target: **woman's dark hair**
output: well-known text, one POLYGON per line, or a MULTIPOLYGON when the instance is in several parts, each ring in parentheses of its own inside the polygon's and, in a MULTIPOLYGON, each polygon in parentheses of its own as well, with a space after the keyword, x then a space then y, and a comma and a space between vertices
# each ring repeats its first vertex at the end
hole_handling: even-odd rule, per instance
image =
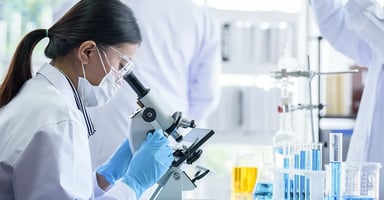
POLYGON ((81 0, 75 5, 60 19, 48 30, 42 29, 35 30, 27 34, 20 42, 11 60, 8 71, 3 82, 0 86, 0 108, 10 102, 20 89, 25 82, 32 77, 31 60, 33 50, 38 42, 47 36, 49 37, 49 43, 45 50, 45 55, 49 58, 54 59, 59 56, 64 56, 83 42, 89 40, 95 41, 98 46, 102 47, 111 46, 116 44, 125 42, 133 44, 139 44, 142 39, 139 27, 131 9, 118 0, 81 0))

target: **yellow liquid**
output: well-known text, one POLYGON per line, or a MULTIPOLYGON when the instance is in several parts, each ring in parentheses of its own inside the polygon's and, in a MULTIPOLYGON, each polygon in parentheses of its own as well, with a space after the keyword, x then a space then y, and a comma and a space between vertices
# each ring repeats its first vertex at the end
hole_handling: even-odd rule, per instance
POLYGON ((254 194, 248 193, 231 193, 231 197, 230 200, 254 200, 253 195, 254 194))
POLYGON ((258 171, 256 167, 239 167, 237 166, 232 168, 232 191, 235 193, 252 193, 254 188, 257 177, 257 171, 258 171))

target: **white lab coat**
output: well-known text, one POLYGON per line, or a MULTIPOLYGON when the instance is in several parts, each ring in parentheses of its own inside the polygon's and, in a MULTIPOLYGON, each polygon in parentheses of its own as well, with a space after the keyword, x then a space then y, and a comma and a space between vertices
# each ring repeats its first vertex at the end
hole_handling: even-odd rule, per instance
POLYGON ((68 81, 60 71, 49 64, 45 64, 34 77, 25 83, 15 98, 8 104, 0 109, 0 189, 0 200, 15 200, 68 199, 135 199, 134 191, 121 182, 116 183, 113 188, 104 194, 98 186, 92 168, 88 140, 88 134, 82 113, 77 108, 73 92, 68 81))
MULTIPOLYGON (((328 41, 339 51, 358 62, 359 64, 367 66, 369 70, 367 75, 363 94, 354 130, 349 147, 347 161, 361 161, 380 162, 383 166, 384 162, 384 149, 382 146, 384 140, 384 136, 383 132, 384 128, 384 100, 384 75, 383 71, 384 55, 384 24, 383 9, 379 6, 375 0, 350 0, 344 7, 340 1, 336 0, 312 0, 312 4, 318 21, 321 32, 328 41)), ((380 197, 384 198, 384 184, 380 184, 380 197)), ((384 179, 384 173, 380 172, 380 177, 382 183, 384 179)))
MULTIPOLYGON (((220 53, 219 28, 205 9, 197 6, 190 0, 168 0, 164 1, 152 0, 123 0, 132 9, 142 32, 143 40, 134 58, 136 66, 134 71, 137 76, 150 91, 156 99, 158 104, 170 115, 177 111, 181 111, 186 118, 197 120, 198 125, 215 109, 219 99, 220 86, 219 79, 221 67, 220 53)), ((105 161, 114 150, 126 138, 129 131, 130 116, 137 107, 136 101, 137 97, 129 85, 125 83, 108 105, 98 108, 90 108, 89 112, 93 119, 96 130, 94 137, 90 138, 93 167, 105 161), (99 148, 105 144, 110 145, 99 148)))

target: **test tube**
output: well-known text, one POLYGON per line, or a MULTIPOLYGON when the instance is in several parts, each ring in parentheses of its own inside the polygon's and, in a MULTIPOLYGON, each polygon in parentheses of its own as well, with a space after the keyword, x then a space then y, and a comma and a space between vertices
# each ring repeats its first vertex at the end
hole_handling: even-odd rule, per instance
MULTIPOLYGON (((284 158, 283 159, 283 166, 285 169, 289 169, 291 164, 290 160, 292 155, 291 156, 292 151, 291 153, 292 146, 290 144, 286 144, 284 147, 283 154, 284 158)), ((291 184, 290 183, 290 175, 286 173, 284 173, 283 177, 284 195, 284 199, 286 200, 290 199, 291 184)))
MULTIPOLYGON (((321 171, 322 169, 322 143, 311 143, 306 146, 307 153, 306 158, 307 160, 306 165, 306 169, 312 171, 321 171)), ((310 178, 308 177, 306 177, 305 188, 305 194, 304 196, 306 200, 309 200, 311 196, 310 190, 311 186, 310 178)))
POLYGON ((311 146, 311 159, 312 157, 311 169, 314 171, 321 171, 322 169, 322 143, 313 143, 311 146))
MULTIPOLYGON (((306 144, 305 147, 306 155, 305 160, 306 158, 305 166, 305 170, 311 170, 312 159, 311 150, 311 144, 306 144)), ((310 198, 310 178, 307 176, 305 176, 304 193, 304 198, 305 200, 309 200, 310 198)))
POLYGON ((342 154, 342 133, 330 133, 330 153, 329 160, 330 158, 331 178, 331 191, 329 199, 332 200, 339 200, 340 198, 340 174, 341 170, 342 154))
MULTIPOLYGON (((294 176, 294 186, 293 195, 293 199, 295 199, 299 200, 300 194, 300 177, 302 177, 296 174, 294 176)), ((295 146, 294 153, 294 169, 300 169, 300 150, 301 146, 300 144, 296 144, 295 146)))
MULTIPOLYGON (((302 170, 306 170, 308 165, 307 158, 308 151, 307 144, 302 144, 300 147, 300 169, 302 170)), ((300 200, 304 200, 305 198, 305 193, 306 177, 303 175, 301 175, 300 178, 300 189, 299 198, 300 200)))

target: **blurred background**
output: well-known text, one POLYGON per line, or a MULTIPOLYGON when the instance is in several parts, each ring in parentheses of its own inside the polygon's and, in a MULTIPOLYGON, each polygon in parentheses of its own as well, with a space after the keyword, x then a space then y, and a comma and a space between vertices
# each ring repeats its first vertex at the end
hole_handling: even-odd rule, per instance
MULTIPOLYGON (((185 195, 196 198, 229 199, 231 190, 230 185, 231 168, 233 159, 237 154, 250 153, 254 154, 260 164, 272 159, 271 152, 272 138, 279 129, 279 114, 276 109, 280 102, 281 88, 277 87, 276 81, 271 77, 271 71, 278 71, 278 61, 282 57, 285 46, 290 44, 292 55, 298 62, 297 70, 328 71, 340 71, 362 67, 332 49, 327 42, 321 38, 305 0, 194 0, 202 6, 207 6, 219 24, 217 28, 221 30, 222 60, 222 93, 220 105, 206 123, 207 127, 214 129, 216 133, 204 147, 204 153, 198 164, 211 169, 213 173, 198 182, 198 188, 185 195), (216 192, 218 187, 223 192, 216 192)), ((312 128, 314 131, 315 141, 325 142, 329 132, 335 130, 345 133, 344 141, 347 148, 364 84, 365 71, 360 69, 359 73, 351 75, 317 76, 310 79, 306 78, 296 78, 292 80, 294 84, 292 88, 292 105, 308 104, 311 96, 315 105, 321 104, 326 105, 323 110, 313 109, 312 113, 307 109, 292 112, 292 126, 296 134, 306 142, 311 141, 312 128), (308 82, 311 82, 311 94, 310 92, 308 82), (313 118, 313 127, 311 121, 311 114, 313 118)), ((64 0, 0 0, 0 79, 3 78, 13 53, 22 36, 31 30, 38 28, 47 28, 52 25, 55 11, 62 6, 64 0)), ((43 51, 47 41, 39 42, 34 54, 33 63, 36 68, 46 61, 43 51)))

